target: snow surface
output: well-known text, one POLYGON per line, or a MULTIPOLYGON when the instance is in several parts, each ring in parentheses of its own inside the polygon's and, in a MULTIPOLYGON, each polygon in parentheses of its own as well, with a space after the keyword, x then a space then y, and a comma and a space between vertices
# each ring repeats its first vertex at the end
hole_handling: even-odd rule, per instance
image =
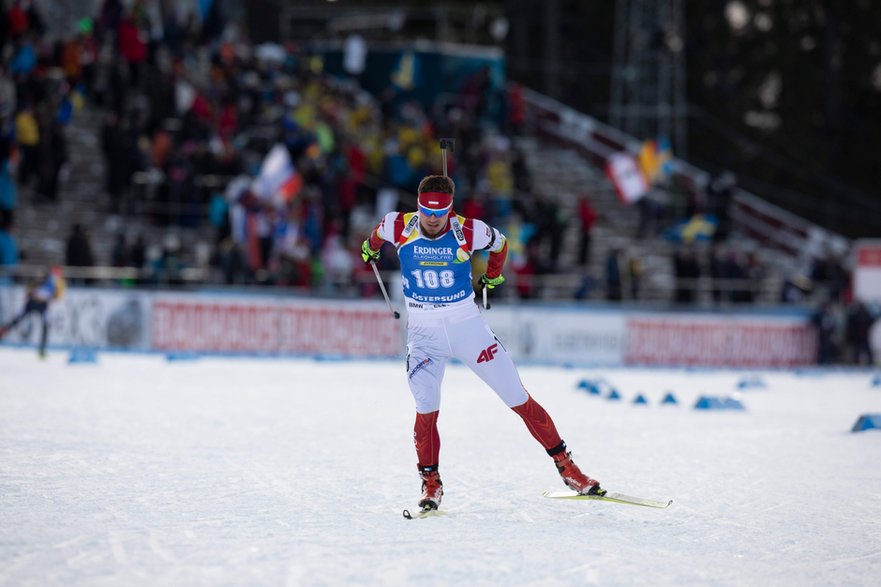
POLYGON ((704 370, 520 368, 524 384, 552 415, 580 465, 611 490, 675 501, 666 511, 600 502, 549 500, 540 492, 564 488, 547 456, 519 420, 464 366, 448 368, 440 423, 446 516, 407 522, 400 511, 414 506, 420 492, 412 443, 413 406, 401 363, 211 358, 172 362, 159 355, 99 354, 97 365, 67 365, 67 354, 57 350, 41 363, 32 349, 0 349, 0 586, 404 585, 876 585, 881 572, 881 431, 849 432, 861 413, 881 413, 881 390, 870 371, 741 372, 704 370), (692 410, 699 394, 732 395, 746 376, 758 377, 767 387, 742 391, 746 412, 692 410), (583 393, 575 385, 583 378, 605 378, 624 398, 617 402, 583 393), (658 404, 669 390, 681 401, 677 407, 658 404), (640 390, 650 400, 648 407, 631 404, 640 390))

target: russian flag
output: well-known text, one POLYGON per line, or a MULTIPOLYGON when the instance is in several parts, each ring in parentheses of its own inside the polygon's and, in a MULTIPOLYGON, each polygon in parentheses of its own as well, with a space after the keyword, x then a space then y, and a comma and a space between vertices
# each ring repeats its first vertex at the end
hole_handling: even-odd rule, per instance
POLYGON ((297 196, 303 185, 303 181, 301 176, 294 167, 287 148, 282 144, 276 144, 265 157, 258 174, 252 183, 251 190, 254 195, 262 201, 282 205, 289 203, 297 196))

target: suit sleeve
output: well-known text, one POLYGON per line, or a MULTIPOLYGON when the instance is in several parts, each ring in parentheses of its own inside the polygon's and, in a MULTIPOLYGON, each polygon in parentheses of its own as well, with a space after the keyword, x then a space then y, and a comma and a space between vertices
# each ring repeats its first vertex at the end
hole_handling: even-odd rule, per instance
POLYGON ((403 215, 399 212, 391 212, 386 214, 376 227, 372 230, 368 238, 372 250, 379 250, 384 242, 396 243, 398 238, 403 230, 403 215))
POLYGON ((482 221, 474 219, 473 222, 473 250, 489 250, 489 256, 486 274, 488 278, 495 278, 501 275, 507 256, 507 244, 505 236, 498 230, 488 225, 482 221))

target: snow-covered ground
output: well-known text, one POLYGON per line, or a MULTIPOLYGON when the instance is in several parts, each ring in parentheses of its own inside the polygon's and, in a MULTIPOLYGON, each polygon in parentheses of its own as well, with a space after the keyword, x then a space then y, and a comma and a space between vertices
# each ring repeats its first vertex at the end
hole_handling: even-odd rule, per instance
POLYGON ((389 362, 318 362, 306 360, 210 359, 168 362, 164 357, 100 353, 97 365, 67 365, 67 354, 57 350, 41 363, 32 349, 0 349, 0 586, 401 585, 876 585, 881 572, 881 431, 849 432, 861 413, 881 413, 881 386, 873 386, 874 372, 752 372, 684 370, 520 368, 525 385, 550 412, 581 466, 610 490, 675 501, 666 511, 600 502, 558 501, 540 497, 543 489, 564 489, 549 459, 518 419, 464 366, 448 368, 440 422, 446 517, 405 521, 400 511, 414 506, 420 492, 412 443, 413 409, 402 364, 389 362), (691 407, 700 394, 731 395, 746 375, 758 376, 767 387, 742 392, 746 411, 697 411, 691 407), (616 402, 576 390, 578 380, 604 377, 624 398, 616 402), (681 401, 677 407, 658 404, 669 390, 681 401), (631 404, 638 391, 650 399, 648 407, 631 404))

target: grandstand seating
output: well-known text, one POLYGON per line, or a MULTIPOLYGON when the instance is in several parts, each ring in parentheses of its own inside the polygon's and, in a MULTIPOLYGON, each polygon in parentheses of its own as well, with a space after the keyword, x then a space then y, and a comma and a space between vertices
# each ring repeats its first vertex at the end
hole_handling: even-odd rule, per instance
MULTIPOLYGON (((76 223, 89 227, 96 265, 109 265, 115 235, 122 231, 131 238, 136 234, 143 234, 149 243, 160 244, 171 231, 179 239, 185 264, 191 267, 204 266, 204 256, 197 258, 196 251, 211 242, 211 231, 206 221, 201 228, 166 228, 154 225, 136 206, 130 214, 121 215, 109 213, 104 187, 105 162, 98 138, 104 114, 98 107, 86 105, 73 119, 67 130, 70 154, 69 174, 56 204, 35 203, 31 193, 24 193, 16 221, 16 234, 29 266, 63 262, 66 237, 76 223)), ((560 205, 561 213, 570 217, 564 237, 559 275, 547 279, 550 286, 543 289, 543 298, 568 299, 578 287, 582 274, 575 264, 579 228, 576 220, 578 195, 587 191, 600 218, 594 228, 591 263, 587 271, 599 284, 591 298, 601 298, 604 256, 610 248, 619 248, 639 258, 644 270, 641 298, 645 300, 669 300, 674 284, 671 259, 674 246, 657 236, 640 239, 634 239, 639 221, 637 208, 624 206, 616 197, 613 186, 604 173, 574 150, 530 134, 516 138, 515 144, 524 154, 536 190, 554 196, 560 205)), ((775 301, 783 268, 792 266, 793 256, 771 249, 762 249, 749 237, 735 232, 733 236, 739 246, 760 250, 764 261, 773 265, 758 301, 775 301)), ((699 252, 706 253, 706 247, 698 245, 699 252)))
POLYGON ((99 139, 104 112, 97 107, 87 105, 75 115, 67 129, 70 157, 67 181, 62 183, 58 202, 53 204, 36 202, 32 189, 25 193, 16 215, 16 234, 20 247, 27 255, 23 262, 29 265, 43 266, 55 263, 64 263, 66 240, 73 225, 79 224, 88 228, 96 266, 110 266, 111 254, 116 235, 123 232, 132 240, 135 235, 142 234, 147 242, 158 245, 164 242, 167 235, 172 234, 178 239, 187 265, 192 267, 198 265, 196 254, 200 244, 210 243, 210 230, 207 226, 191 229, 168 229, 155 225, 136 208, 132 214, 114 214, 110 212, 104 182, 106 166, 99 139))
MULTIPOLYGON (((635 238, 640 215, 636 206, 626 206, 619 201, 610 182, 599 166, 603 153, 633 141, 613 129, 615 147, 589 136, 590 145, 599 148, 599 158, 586 156, 583 151, 539 133, 535 125, 527 124, 514 139, 514 146, 524 154, 526 165, 532 176, 533 191, 554 199, 567 220, 556 275, 540 277, 546 282, 539 297, 547 299, 570 299, 587 273, 596 283, 588 299, 602 299, 605 252, 620 248, 625 255, 638 258, 642 266, 641 300, 670 301, 676 285, 672 260, 676 247, 656 233, 635 238), (578 223, 577 218, 578 198, 587 193, 600 218, 594 228, 591 261, 586 271, 577 266, 578 223)), ((207 220, 197 227, 156 226, 151 219, 149 193, 137 192, 150 181, 136 175, 135 195, 121 213, 110 212, 104 183, 106 164, 99 138, 105 112, 87 101, 75 114, 65 130, 70 156, 66 176, 56 203, 40 203, 31 189, 22 189, 15 225, 15 235, 25 256, 22 262, 33 269, 64 261, 65 240, 76 223, 88 227, 97 266, 111 265, 111 253, 116 235, 123 233, 130 239, 140 233, 155 249, 171 235, 179 242, 184 265, 207 272, 194 274, 203 281, 209 276, 207 251, 214 243, 214 232, 207 220)), ((805 263, 797 252, 765 247, 756 240, 754 231, 738 230, 749 225, 744 218, 729 235, 729 242, 740 251, 755 251, 769 271, 760 285, 757 302, 777 302, 782 279, 793 265, 805 263)), ((203 78, 209 78, 210 61, 205 52, 194 60, 202 69, 190 73, 203 78)), ((539 108, 560 108, 548 99, 529 92, 539 108)), ((709 277, 700 278, 701 302, 709 302, 709 277)), ((147 99, 142 93, 135 92, 127 98, 134 107, 147 99)), ((701 259, 708 255, 707 244, 694 244, 701 259)), ((586 129, 600 126, 596 121, 584 121, 586 129)), ((586 118, 577 113, 567 112, 566 116, 586 118)), ((507 288, 507 295, 514 297, 515 288, 507 288)), ((567 122, 560 116, 560 128, 565 128, 567 122)))

